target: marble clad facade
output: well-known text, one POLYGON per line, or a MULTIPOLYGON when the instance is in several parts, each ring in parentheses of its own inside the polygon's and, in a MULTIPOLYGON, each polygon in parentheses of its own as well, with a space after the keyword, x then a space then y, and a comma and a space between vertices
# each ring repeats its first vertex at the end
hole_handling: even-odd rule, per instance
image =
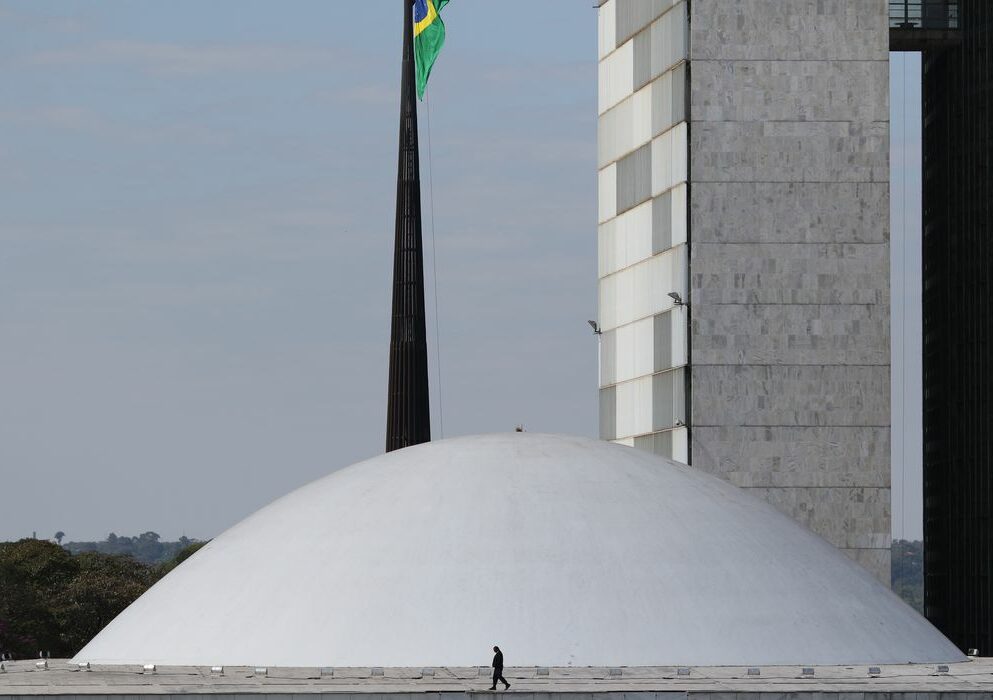
POLYGON ((757 493, 834 544, 889 584, 890 529, 889 144, 887 0, 605 0, 599 4, 599 213, 600 437, 685 461, 757 493))

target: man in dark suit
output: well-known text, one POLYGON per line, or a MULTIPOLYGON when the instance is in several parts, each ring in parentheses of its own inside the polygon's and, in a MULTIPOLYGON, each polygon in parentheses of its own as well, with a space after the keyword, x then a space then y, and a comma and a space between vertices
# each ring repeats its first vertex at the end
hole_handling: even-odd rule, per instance
POLYGON ((492 662, 493 672, 492 687, 488 690, 496 690, 496 685, 498 681, 504 683, 505 689, 509 689, 510 685, 503 677, 503 655, 498 646, 494 646, 493 650, 495 654, 492 662))

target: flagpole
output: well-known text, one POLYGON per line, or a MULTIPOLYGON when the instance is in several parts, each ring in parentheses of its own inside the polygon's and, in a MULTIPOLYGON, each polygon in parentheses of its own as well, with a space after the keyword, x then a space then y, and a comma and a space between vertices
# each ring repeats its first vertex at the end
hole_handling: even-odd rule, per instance
POLYGON ((402 0, 404 21, 400 107, 400 117, 392 309, 387 418, 386 452, 431 440, 425 312, 418 138, 413 39, 413 0, 402 0))

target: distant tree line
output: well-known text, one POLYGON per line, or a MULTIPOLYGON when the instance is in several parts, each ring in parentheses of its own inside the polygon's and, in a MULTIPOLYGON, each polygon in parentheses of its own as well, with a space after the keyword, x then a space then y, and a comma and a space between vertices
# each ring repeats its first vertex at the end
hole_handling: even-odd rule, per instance
MULTIPOLYGON (((174 542, 162 541, 157 533, 150 531, 134 537, 119 536, 114 533, 110 533, 105 541, 99 542, 68 542, 63 546, 73 554, 79 554, 85 552, 97 552, 105 554, 122 555, 130 556, 140 562, 147 564, 159 564, 172 560, 176 555, 195 541, 183 536, 174 542)), ((64 533, 60 532, 56 534, 56 540, 61 543, 60 534, 64 537, 64 533)))
MULTIPOLYGON (((121 549, 122 554, 81 549, 75 554, 54 542, 32 539, 0 543, 0 651, 16 658, 32 658, 44 651, 54 657, 72 657, 108 623, 163 576, 206 543, 187 540, 180 549, 173 546, 180 543, 162 543, 143 535, 136 538, 116 538, 140 543, 135 550, 121 549), (158 551, 159 563, 149 563, 131 555, 132 551, 148 558, 158 551), (161 557, 164 551, 174 552, 170 558, 163 561, 161 557), (148 545, 154 542, 160 549, 148 545)), ((78 543, 85 545, 102 543, 78 543)))

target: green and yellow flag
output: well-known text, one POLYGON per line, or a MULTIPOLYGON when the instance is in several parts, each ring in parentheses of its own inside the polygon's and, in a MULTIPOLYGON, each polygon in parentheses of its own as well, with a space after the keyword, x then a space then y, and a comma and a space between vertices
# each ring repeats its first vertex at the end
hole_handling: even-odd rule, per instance
POLYGON ((414 0, 414 46, 417 92, 419 99, 423 100, 424 92, 434 63, 444 43, 445 37, 445 27, 439 13, 449 0, 414 0))

